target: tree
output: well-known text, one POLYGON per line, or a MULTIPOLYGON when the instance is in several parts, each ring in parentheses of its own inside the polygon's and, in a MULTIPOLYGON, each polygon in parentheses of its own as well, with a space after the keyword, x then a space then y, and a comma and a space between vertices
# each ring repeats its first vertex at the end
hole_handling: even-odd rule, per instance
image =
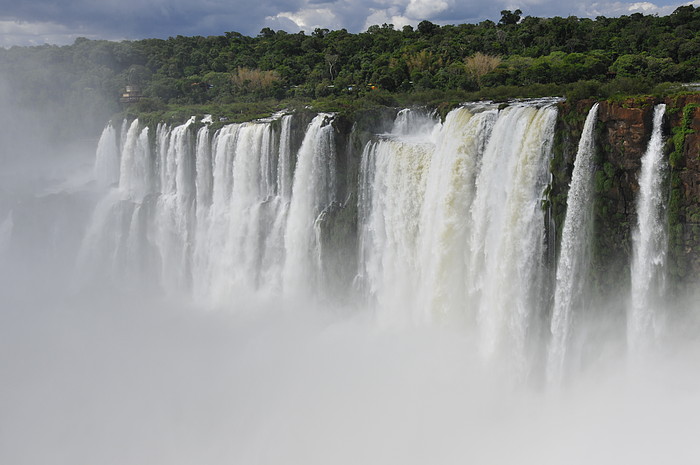
POLYGON ((498 24, 502 26, 513 25, 517 24, 521 18, 522 12, 520 9, 516 9, 516 10, 512 12, 509 10, 501 10, 501 18, 498 24))
POLYGON ((443 61, 439 58, 436 59, 433 53, 427 50, 423 50, 413 54, 404 54, 403 58, 407 66, 409 73, 428 71, 434 71, 435 66, 439 67, 443 65, 443 61))
POLYGON ((254 93, 263 94, 277 84, 282 81, 276 71, 254 69, 239 67, 231 77, 231 82, 235 91, 242 93, 254 93))
POLYGON ((475 54, 466 58, 464 64, 467 74, 473 77, 477 83, 481 88, 481 80, 483 76, 496 69, 501 62, 501 58, 497 56, 491 56, 478 52, 475 54))
POLYGON ((438 28, 439 30, 439 26, 429 21, 425 20, 419 23, 417 27, 418 31, 421 35, 425 35, 427 36, 432 35, 438 28))
POLYGON ((274 37, 275 35, 275 31, 268 27, 264 27, 259 33, 259 37, 268 38, 274 37))
POLYGON ((338 62, 339 56, 340 55, 334 54, 326 54, 325 57, 326 63, 328 64, 329 68, 330 79, 333 80, 334 78, 333 71, 334 73, 334 65, 338 62))

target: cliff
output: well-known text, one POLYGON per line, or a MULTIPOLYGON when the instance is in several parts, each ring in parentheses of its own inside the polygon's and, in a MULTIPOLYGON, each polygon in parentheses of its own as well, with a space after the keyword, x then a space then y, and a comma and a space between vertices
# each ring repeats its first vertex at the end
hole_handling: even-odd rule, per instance
MULTIPOLYGON (((637 224, 637 203, 641 163, 653 131, 653 116, 656 103, 666 103, 666 111, 662 132, 665 140, 664 155, 667 164, 666 181, 662 188, 666 197, 669 236, 668 269, 672 284, 683 288, 700 277, 700 113, 700 94, 664 99, 645 98, 600 102, 595 132, 595 152, 593 177, 592 234, 586 261, 591 263, 588 279, 599 297, 606 298, 629 285, 633 234, 637 224)), ((353 117, 337 115, 323 123, 332 127, 327 164, 323 167, 333 173, 314 223, 314 231, 319 248, 314 259, 318 261, 322 287, 336 297, 352 293, 352 283, 357 275, 360 225, 363 219, 358 217, 358 192, 362 154, 368 142, 380 134, 390 132, 397 110, 392 107, 355 113, 353 117)), ((547 250, 543 252, 544 265, 550 274, 547 286, 553 286, 569 187, 579 141, 586 116, 595 101, 558 102, 552 157, 549 166, 550 181, 543 198, 538 190, 537 203, 541 199, 545 210, 544 229, 547 250)), ((305 110, 293 117, 289 132, 289 163, 293 165, 315 113, 305 110)), ((265 161, 273 165, 258 168, 271 178, 264 182, 271 186, 278 182, 274 158, 264 154, 262 140, 259 144, 260 154, 249 154, 251 167, 265 161)), ((273 140, 281 138, 280 121, 272 121, 269 133, 273 140)), ((412 181, 414 192, 426 181, 419 172, 412 181)), ((459 213, 466 217, 471 214, 467 204, 459 213)), ((192 132, 189 143, 194 144, 196 135, 192 132)), ((183 176, 192 178, 195 174, 187 172, 183 176)), ((457 141, 461 133, 450 136, 457 141)), ((155 144, 154 136, 150 136, 150 143, 155 144)), ((136 132, 130 140, 136 141, 136 132)), ((483 156, 481 151, 473 157, 483 156)), ((194 153, 194 146, 187 153, 194 153)))
MULTIPOLYGON (((593 239, 590 250, 591 268, 590 282, 602 298, 610 297, 621 286, 629 286, 633 231, 637 223, 637 199, 641 161, 652 133, 654 106, 660 102, 667 105, 663 128, 665 144, 664 155, 668 163, 667 188, 668 192, 669 241, 668 262, 670 281, 673 286, 684 287, 700 276, 700 111, 696 110, 700 102, 700 93, 675 98, 657 99, 652 97, 600 102, 596 132, 596 158, 594 178, 595 203, 593 207, 593 239)), ((389 131, 395 110, 387 109, 361 113, 355 121, 340 117, 333 122, 336 135, 339 201, 327 208, 320 223, 325 245, 323 262, 328 264, 328 273, 343 274, 328 281, 348 283, 353 279, 356 267, 357 227, 357 189, 361 154, 368 140, 376 134, 389 131)), ((594 101, 560 102, 555 138, 553 159, 550 165, 552 181, 545 200, 548 207, 547 242, 553 250, 560 241, 569 185, 578 143, 585 118, 594 101)), ((558 251, 550 250, 548 261, 554 262, 558 251)))
POLYGON ((389 132, 397 111, 388 107, 359 113, 354 120, 340 116, 332 122, 335 136, 338 192, 336 196, 339 200, 331 204, 322 212, 318 222, 320 228, 322 249, 321 254, 322 272, 325 289, 336 298, 346 298, 353 289, 351 285, 357 273, 358 225, 358 201, 357 192, 360 173, 360 166, 363 149, 367 143, 375 134, 389 132))
MULTIPOLYGON (((639 177, 641 162, 651 136, 654 105, 664 102, 667 106, 663 129, 665 143, 664 154, 668 164, 668 174, 669 268, 672 285, 682 286, 700 275, 700 113, 697 109, 700 102, 700 95, 693 94, 675 98, 659 99, 647 98, 600 102, 596 135, 596 171, 594 177, 596 197, 594 208, 594 239, 591 251, 593 284, 601 293, 608 294, 629 276, 629 266, 632 249, 632 232, 637 223, 636 200, 639 189, 639 177)), ((578 140, 585 116, 593 101, 580 101, 574 104, 561 103, 556 139, 554 160, 552 164, 553 184, 550 194, 557 224, 561 224, 565 199, 578 140)))

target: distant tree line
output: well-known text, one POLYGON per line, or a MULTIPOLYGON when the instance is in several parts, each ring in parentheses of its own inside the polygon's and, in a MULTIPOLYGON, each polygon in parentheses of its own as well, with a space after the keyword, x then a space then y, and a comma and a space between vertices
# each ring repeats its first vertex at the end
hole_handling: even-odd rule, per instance
POLYGON ((566 85, 571 98, 594 95, 604 89, 628 93, 646 92, 662 82, 688 82, 700 80, 700 8, 681 6, 670 15, 659 17, 636 13, 616 18, 538 17, 526 16, 519 10, 503 10, 499 22, 440 26, 427 21, 397 29, 392 24, 370 26, 366 32, 354 34, 344 30, 315 29, 311 32, 288 33, 265 28, 254 38, 230 31, 221 36, 183 37, 117 42, 79 38, 70 46, 15 47, 0 50, 0 63, 6 82, 18 89, 16 99, 29 105, 70 104, 94 115, 118 109, 119 96, 126 84, 139 85, 151 105, 178 104, 228 103, 266 99, 311 99, 340 95, 357 96, 379 90, 390 93, 415 93, 433 89, 477 92, 504 86, 566 85))

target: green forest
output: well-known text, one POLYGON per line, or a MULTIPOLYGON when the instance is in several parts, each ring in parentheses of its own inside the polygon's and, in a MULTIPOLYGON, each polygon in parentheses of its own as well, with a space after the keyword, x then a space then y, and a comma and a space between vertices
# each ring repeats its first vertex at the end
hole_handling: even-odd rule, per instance
POLYGON ((80 38, 69 46, 14 47, 0 50, 4 86, 9 86, 14 103, 31 107, 72 108, 76 118, 89 122, 120 111, 162 113, 197 105, 215 113, 246 116, 296 105, 313 105, 320 109, 341 111, 375 105, 437 104, 487 98, 496 100, 517 97, 562 96, 572 99, 599 98, 645 94, 666 94, 683 90, 682 84, 700 80, 700 8, 682 6, 666 17, 636 14, 614 18, 540 17, 525 16, 520 10, 503 10, 498 21, 442 26, 426 21, 399 29, 390 24, 371 26, 367 31, 355 34, 344 30, 317 29, 309 32, 290 33, 264 28, 255 38, 232 32, 206 37, 177 37, 116 42, 80 38), (119 103, 127 84, 139 90, 139 97, 131 104, 119 103))

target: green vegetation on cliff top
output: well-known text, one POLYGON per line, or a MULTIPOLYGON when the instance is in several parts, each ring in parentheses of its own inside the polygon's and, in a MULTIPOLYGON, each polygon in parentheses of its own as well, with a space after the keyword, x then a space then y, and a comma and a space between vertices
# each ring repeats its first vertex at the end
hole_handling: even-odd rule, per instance
POLYGON ((617 18, 538 18, 504 10, 498 23, 489 20, 474 24, 440 26, 424 20, 416 29, 407 26, 399 30, 390 25, 372 26, 365 32, 354 34, 341 30, 317 29, 293 34, 264 28, 256 38, 233 32, 207 37, 183 37, 117 42, 79 38, 70 46, 15 47, 0 50, 0 70, 17 103, 28 106, 63 105, 84 109, 94 117, 120 111, 119 98, 127 85, 135 86, 144 98, 127 111, 172 118, 195 107, 199 113, 208 112, 232 119, 248 119, 287 107, 312 105, 314 109, 352 112, 374 106, 424 104, 448 106, 459 101, 557 95, 575 99, 678 92, 678 83, 700 81, 700 9, 689 4, 664 17, 634 14, 617 18))

